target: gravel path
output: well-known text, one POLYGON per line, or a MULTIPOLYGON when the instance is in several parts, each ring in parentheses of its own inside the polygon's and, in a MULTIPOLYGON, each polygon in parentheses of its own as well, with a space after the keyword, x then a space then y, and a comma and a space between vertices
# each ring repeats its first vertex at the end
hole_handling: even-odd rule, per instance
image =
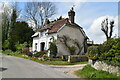
POLYGON ((82 69, 85 65, 88 65, 86 64, 80 64, 76 65, 46 65, 58 71, 62 72, 71 76, 75 78, 79 78, 74 74, 74 71, 82 69))

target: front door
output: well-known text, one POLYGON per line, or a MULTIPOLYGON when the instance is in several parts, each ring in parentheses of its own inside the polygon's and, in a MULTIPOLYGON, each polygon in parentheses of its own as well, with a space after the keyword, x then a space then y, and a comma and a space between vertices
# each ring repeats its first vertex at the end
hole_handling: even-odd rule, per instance
POLYGON ((42 42, 41 45, 41 51, 44 51, 45 43, 46 42, 42 42))

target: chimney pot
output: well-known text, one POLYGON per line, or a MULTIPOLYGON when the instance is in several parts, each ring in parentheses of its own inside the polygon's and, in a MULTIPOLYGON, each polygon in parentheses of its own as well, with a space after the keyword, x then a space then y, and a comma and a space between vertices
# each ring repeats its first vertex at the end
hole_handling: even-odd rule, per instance
POLYGON ((74 19, 75 13, 73 7, 72 7, 70 11, 68 12, 69 20, 72 22, 70 23, 74 23, 74 19))

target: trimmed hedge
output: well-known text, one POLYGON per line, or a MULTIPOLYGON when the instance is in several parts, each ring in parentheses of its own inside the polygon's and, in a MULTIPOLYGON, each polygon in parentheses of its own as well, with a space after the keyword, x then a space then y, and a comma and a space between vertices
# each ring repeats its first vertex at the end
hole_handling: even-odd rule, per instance
POLYGON ((120 66, 120 38, 116 39, 110 39, 102 44, 101 44, 98 46, 90 46, 88 49, 88 53, 87 51, 88 58, 94 60, 98 60, 103 61, 109 64, 116 66, 120 66))

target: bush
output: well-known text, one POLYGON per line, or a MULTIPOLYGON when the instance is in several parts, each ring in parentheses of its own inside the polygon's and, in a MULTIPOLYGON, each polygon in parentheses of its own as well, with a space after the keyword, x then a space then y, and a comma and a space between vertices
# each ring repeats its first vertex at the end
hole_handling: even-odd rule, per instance
POLYGON ((6 51, 5 49, 4 54, 9 55, 13 52, 9 49, 7 50, 6 51))
POLYGON ((23 43, 24 47, 29 47, 29 44, 26 42, 23 43))
POLYGON ((45 61, 50 60, 50 59, 45 53, 43 56, 43 61, 45 61))
POLYGON ((70 50, 71 55, 74 55, 76 50, 76 47, 72 45, 73 46, 69 47, 69 52, 70 50))
POLYGON ((22 49, 24 46, 24 44, 20 44, 18 41, 15 45, 16 50, 22 51, 22 49))
POLYGON ((26 54, 27 56, 32 57, 33 56, 32 52, 27 52, 26 54))
POLYGON ((56 42, 50 42, 50 47, 49 48, 51 56, 52 57, 56 57, 57 53, 57 47, 55 43, 56 42))
POLYGON ((104 51, 104 52, 108 52, 112 47, 113 46, 117 44, 117 39, 114 39, 112 38, 108 40, 103 43, 104 51))
POLYGON ((98 46, 90 46, 88 49, 88 50, 87 54, 89 59, 97 60, 96 59, 98 58, 98 54, 99 50, 98 52, 98 46))
POLYGON ((10 47, 10 43, 8 39, 4 41, 6 42, 3 43, 3 48, 5 49, 9 49, 10 47))
POLYGON ((116 39, 110 39, 102 44, 98 46, 92 46, 88 48, 88 52, 87 52, 89 59, 93 59, 94 61, 94 59, 101 60, 107 62, 107 63, 112 65, 116 65, 120 66, 120 38, 116 39))
POLYGON ((36 53, 32 56, 37 57, 41 57, 49 51, 41 51, 36 53))

